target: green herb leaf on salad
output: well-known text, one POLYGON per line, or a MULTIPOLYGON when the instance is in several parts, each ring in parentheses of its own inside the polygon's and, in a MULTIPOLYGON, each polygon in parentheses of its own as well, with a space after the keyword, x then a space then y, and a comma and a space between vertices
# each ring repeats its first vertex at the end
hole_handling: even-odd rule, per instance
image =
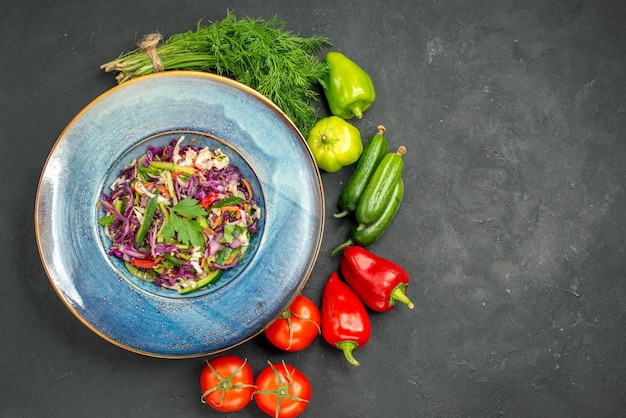
POLYGON ((203 235, 203 229, 201 225, 195 218, 207 215, 206 211, 199 205, 197 200, 192 198, 187 197, 168 210, 169 215, 162 229, 163 238, 167 241, 172 241, 175 234, 178 241, 183 244, 202 247, 205 243, 203 235))
POLYGON ((202 216, 206 216, 207 214, 206 210, 199 205, 199 201, 191 197, 187 197, 172 207, 172 211, 173 211, 182 216, 189 218, 196 218, 202 216))
POLYGON ((245 199, 242 198, 237 196, 232 195, 216 203, 211 205, 211 208, 220 208, 231 205, 245 202, 245 199))
POLYGON ((232 243, 234 239, 239 237, 240 235, 246 233, 247 229, 241 226, 231 224, 224 227, 224 234, 222 240, 222 242, 230 244, 232 243))
POLYGON ((102 226, 110 226, 114 223, 115 219, 116 218, 112 215, 105 215, 98 220, 98 223, 102 226))

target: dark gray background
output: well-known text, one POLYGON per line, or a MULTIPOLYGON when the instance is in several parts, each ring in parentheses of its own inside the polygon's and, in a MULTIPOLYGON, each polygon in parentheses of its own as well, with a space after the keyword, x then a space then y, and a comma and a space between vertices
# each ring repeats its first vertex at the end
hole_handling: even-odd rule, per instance
MULTIPOLYGON (((369 344, 356 353, 362 365, 356 369, 320 338, 305 352, 289 354, 276 351, 261 336, 231 351, 248 359, 257 373, 267 362, 284 360, 306 372, 313 385, 313 398, 304 416, 369 417, 519 417, 542 416, 558 417, 619 416, 626 407, 625 297, 626 157, 625 119, 626 7, 622 1, 365 1, 262 2, 242 1, 27 1, 5 3, 0 12, 1 215, 0 220, 2 283, 0 318, 3 352, 0 356, 0 416, 5 417, 188 417, 221 416, 199 401, 198 377, 205 359, 169 360, 144 357, 116 347, 94 334, 68 311, 49 284, 37 252, 33 216, 38 179, 47 156, 64 127, 87 103, 115 85, 114 76, 99 71, 99 65, 130 49, 143 35, 158 30, 166 36, 193 29, 199 20, 220 21, 229 7, 239 16, 270 18, 276 14, 293 31, 308 36, 321 33, 371 74, 379 98, 357 125, 366 140, 384 123, 391 145, 407 145, 404 201, 392 226, 370 250, 404 265, 413 278, 408 293, 417 305, 412 312, 402 306, 386 314, 372 314, 373 335, 369 344)), ((327 253, 346 236, 349 222, 332 219, 339 193, 352 169, 323 175, 328 215, 322 251, 304 294, 319 302, 324 281, 339 263, 327 253)), ((263 416, 254 404, 232 417, 263 416)))

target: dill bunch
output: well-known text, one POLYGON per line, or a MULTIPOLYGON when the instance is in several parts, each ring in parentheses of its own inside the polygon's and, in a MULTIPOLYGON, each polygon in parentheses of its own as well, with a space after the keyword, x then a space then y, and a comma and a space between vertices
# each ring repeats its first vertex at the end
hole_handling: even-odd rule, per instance
POLYGON ((247 17, 239 19, 229 10, 225 19, 202 26, 200 22, 195 30, 173 35, 162 43, 158 43, 160 35, 151 51, 141 47, 121 55, 117 58, 100 66, 106 72, 119 72, 116 78, 119 83, 157 71, 176 70, 190 70, 210 72, 232 78, 254 89, 275 103, 292 120, 305 136, 317 120, 317 110, 315 103, 319 94, 316 86, 323 83, 324 76, 328 70, 326 63, 313 54, 331 45, 328 38, 322 36, 304 37, 286 30, 285 23, 275 17, 266 21, 247 17), (158 66, 157 70, 151 53, 156 53, 158 66))

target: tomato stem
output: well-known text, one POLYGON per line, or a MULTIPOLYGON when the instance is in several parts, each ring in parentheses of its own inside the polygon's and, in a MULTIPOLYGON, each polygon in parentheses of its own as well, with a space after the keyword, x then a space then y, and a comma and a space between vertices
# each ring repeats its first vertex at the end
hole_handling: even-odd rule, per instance
POLYGON ((232 380, 244 367, 247 362, 246 358, 243 363, 229 376, 225 378, 220 375, 211 364, 208 360, 206 363, 216 378, 218 379, 219 383, 211 388, 207 390, 202 394, 201 399, 202 403, 206 403, 205 397, 215 391, 219 390, 221 391, 220 400, 218 406, 222 405, 227 391, 231 389, 239 389, 249 387, 256 387, 255 385, 245 384, 233 384, 232 380))
POLYGON ((271 390, 258 390, 253 393, 253 396, 257 394, 274 395, 277 397, 277 403, 275 413, 277 418, 280 413, 280 407, 283 399, 289 399, 293 401, 297 401, 307 403, 310 401, 290 394, 289 391, 293 382, 292 375, 283 360, 282 363, 287 380, 286 384, 284 383, 280 374, 273 364, 269 360, 268 363, 273 373, 278 384, 278 388, 271 390))
POLYGON ((306 321, 310 322, 314 324, 318 330, 318 335, 321 334, 321 329, 320 325, 310 318, 306 317, 305 317, 294 312, 292 312, 292 315, 304 321, 306 321))
POLYGON ((293 328, 291 317, 294 316, 299 319, 304 321, 308 321, 312 323, 317 327, 318 331, 318 335, 321 334, 321 327, 315 321, 294 312, 289 308, 281 314, 280 318, 287 321, 288 325, 289 333, 289 343, 286 348, 288 351, 291 347, 294 339, 293 328))

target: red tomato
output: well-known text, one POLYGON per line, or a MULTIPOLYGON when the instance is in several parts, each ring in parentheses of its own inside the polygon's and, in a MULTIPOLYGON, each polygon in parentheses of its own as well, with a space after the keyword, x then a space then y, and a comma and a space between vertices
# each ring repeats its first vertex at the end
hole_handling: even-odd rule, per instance
POLYGON ((254 389, 254 382, 252 370, 247 361, 238 357, 230 355, 225 355, 216 358, 207 363, 201 373, 200 380, 202 395, 202 401, 218 411, 225 412, 237 411, 245 407, 251 401, 254 389))
POLYGON ((254 399, 261 410, 268 415, 277 418, 292 418, 298 416, 307 408, 311 395, 311 385, 307 377, 293 366, 288 365, 284 363, 275 367, 272 363, 259 374, 255 382, 257 389, 254 393, 254 399))
POLYGON ((320 333, 320 311, 316 304, 310 299, 302 295, 298 295, 291 304, 289 308, 283 312, 280 316, 265 329, 264 334, 272 344, 281 349, 290 352, 300 351, 308 347, 312 342, 320 333))

